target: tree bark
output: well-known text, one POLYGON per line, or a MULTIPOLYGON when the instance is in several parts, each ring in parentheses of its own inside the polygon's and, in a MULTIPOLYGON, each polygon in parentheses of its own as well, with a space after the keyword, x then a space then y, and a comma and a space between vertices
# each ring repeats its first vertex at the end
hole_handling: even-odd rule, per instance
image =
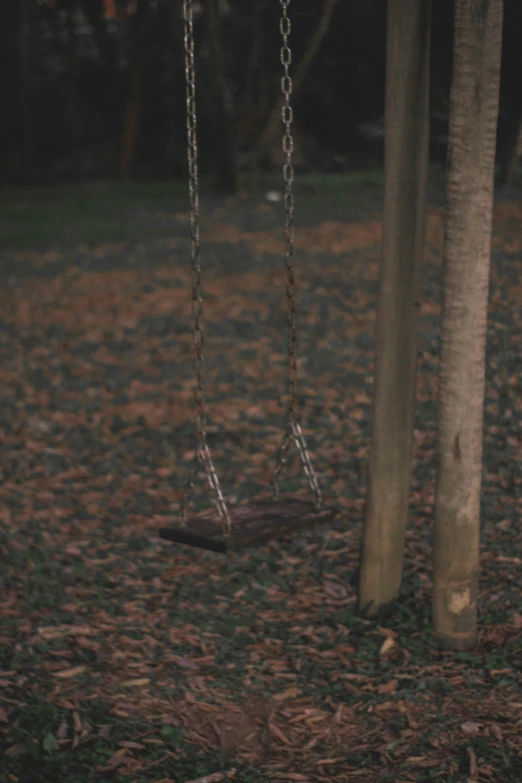
POLYGON ((488 287, 489 281, 496 132, 499 97, 503 4, 502 0, 456 0, 453 73, 450 101, 448 180, 443 265, 443 310, 439 397, 439 444, 434 563, 434 621, 436 634, 454 647, 462 649, 475 644, 477 633, 477 603, 479 560, 479 528, 488 287))
POLYGON ((414 421, 419 290, 419 279, 424 247, 429 128, 429 74, 431 3, 427 0, 389 0, 387 23, 387 61, 385 125, 385 193, 384 222, 380 266, 380 288, 377 317, 373 426, 359 586, 359 607, 371 614, 388 605, 398 596, 401 582, 405 530, 407 521, 412 462, 412 442, 414 421))

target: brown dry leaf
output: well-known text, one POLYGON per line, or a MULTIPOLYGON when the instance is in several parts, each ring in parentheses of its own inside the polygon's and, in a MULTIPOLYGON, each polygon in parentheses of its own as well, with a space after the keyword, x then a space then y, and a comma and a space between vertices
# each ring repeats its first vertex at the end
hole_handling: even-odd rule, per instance
POLYGON ((408 757, 405 761, 405 763, 420 767, 426 767, 435 766, 441 763, 437 760, 430 760, 423 756, 416 756, 414 757, 408 757))
POLYGON ((491 733, 498 741, 502 741, 503 737, 501 729, 497 724, 493 724, 489 727, 491 733))
POLYGON ((464 733, 471 736, 476 735, 480 733, 481 727, 478 723, 472 721, 468 721, 461 724, 461 728, 464 733))
POLYGON ((56 732, 56 737, 59 739, 64 739, 67 737, 68 733, 68 725, 66 720, 63 720, 61 724, 59 726, 56 732))
POLYGON ((341 599, 347 597, 348 593, 347 588, 337 582, 325 581, 323 584, 326 594, 334 598, 341 599))
POLYGON ((83 665, 82 666, 78 666, 70 668, 55 672, 53 672, 53 676, 64 679, 72 678, 86 671, 87 667, 83 665))
POLYGON ((197 670, 201 667, 196 663, 188 658, 182 657, 176 657, 175 660, 176 664, 181 667, 193 670, 197 670))
POLYGON ((115 753, 106 763, 104 767, 105 770, 114 769, 123 764, 127 763, 128 759, 125 758, 127 751, 124 747, 115 753))
POLYGON ((385 683, 377 688, 377 692, 380 694, 386 694, 393 693, 397 690, 398 681, 397 679, 393 679, 387 683, 385 683))
POLYGON ((85 625, 61 625, 59 626, 44 626, 37 629, 40 636, 47 641, 65 636, 81 635, 84 636, 94 633, 93 629, 85 625))
POLYGON ((393 648, 395 647, 395 642, 393 638, 389 637, 387 637, 381 646, 380 651, 379 651, 381 656, 385 655, 388 652, 393 648))
POLYGON ((468 779, 473 781, 477 779, 478 771, 478 767, 476 754, 471 747, 467 747, 467 752, 469 757, 470 765, 470 778, 468 779))
POLYGON ((150 683, 150 678, 138 678, 124 681, 120 683, 120 687, 142 687, 150 683))
POLYGON ((228 778, 234 777, 235 773, 235 768, 226 773, 219 772, 211 773, 202 777, 185 782, 187 783, 219 783, 227 777, 228 778))
POLYGON ((307 744, 303 746, 302 750, 310 750, 314 748, 321 740, 322 739, 321 735, 316 737, 312 738, 307 744))
POLYGON ((8 718, 7 713, 4 709, 0 707, 0 722, 7 723, 8 723, 8 718))
POLYGON ((281 701, 295 698, 301 694, 302 690, 296 687, 294 687, 280 693, 276 694, 271 698, 276 701, 281 701))
POLYGON ((73 546, 69 546, 65 548, 65 553, 71 556, 77 557, 81 557, 83 553, 82 554, 81 550, 76 547, 73 546))
POLYGON ((285 745, 292 745, 291 741, 287 738, 279 728, 272 723, 268 724, 269 731, 285 745))
POLYGON ((522 615, 517 613, 514 613, 511 619, 512 624, 517 628, 522 628, 522 615))
POLYGON ((82 729, 82 722, 78 713, 77 711, 73 712, 73 719, 74 729, 77 733, 81 733, 82 729))

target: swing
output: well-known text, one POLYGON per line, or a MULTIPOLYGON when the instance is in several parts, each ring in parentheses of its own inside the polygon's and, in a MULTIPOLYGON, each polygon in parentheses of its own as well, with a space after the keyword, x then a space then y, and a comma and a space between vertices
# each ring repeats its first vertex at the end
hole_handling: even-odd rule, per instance
POLYGON ((297 416, 297 383, 295 291, 294 271, 291 262, 294 249, 293 151, 291 94, 292 82, 289 72, 291 53, 288 42, 291 27, 288 11, 290 0, 280 0, 282 11, 280 27, 282 37, 281 60, 284 72, 281 82, 283 98, 282 119, 284 124, 283 149, 285 156, 283 171, 285 186, 285 251, 287 318, 289 330, 288 348, 289 396, 287 428, 280 447, 272 479, 273 497, 256 500, 230 508, 225 501, 207 442, 206 414, 203 391, 203 342, 199 220, 199 194, 195 96, 196 92, 192 0, 183 0, 187 122, 191 241, 192 300, 194 330, 196 388, 195 392, 197 444, 194 467, 190 473, 181 507, 179 526, 160 528, 159 535, 162 539, 225 554, 265 543, 315 525, 329 522, 338 516, 338 509, 323 506, 320 488, 297 416), (314 499, 307 501, 296 498, 279 499, 278 479, 287 461, 288 449, 292 441, 296 444, 302 466, 314 499), (203 464, 218 510, 186 519, 186 509, 191 497, 198 466, 203 464))

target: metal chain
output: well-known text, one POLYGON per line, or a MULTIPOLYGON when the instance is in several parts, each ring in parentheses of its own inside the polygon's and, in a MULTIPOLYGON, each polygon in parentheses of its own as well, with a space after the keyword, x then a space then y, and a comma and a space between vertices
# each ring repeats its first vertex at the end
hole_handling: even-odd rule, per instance
POLYGON ((229 535, 231 531, 231 523, 228 510, 212 460, 207 441, 206 413, 204 399, 204 361, 203 357, 204 333, 202 322, 202 309, 200 250, 198 155, 197 136, 195 62, 195 51, 193 25, 193 0, 183 0, 185 69, 186 87, 186 114, 190 207, 192 305, 194 329, 193 336, 195 351, 194 365, 196 378, 195 399, 197 412, 196 425, 197 436, 196 463, 189 476, 181 506, 181 524, 186 525, 186 510, 191 498, 198 466, 201 462, 205 468, 209 483, 214 493, 216 505, 221 518, 224 532, 229 535))
POLYGON ((295 278, 292 263, 294 252, 294 197, 293 193, 294 171, 292 156, 294 145, 292 132, 293 112, 290 100, 292 95, 292 80, 290 73, 292 54, 289 44, 289 38, 291 31, 291 23, 288 13, 290 0, 280 0, 282 12, 280 23, 282 42, 280 57, 283 68, 283 75, 281 79, 281 88, 283 97, 282 120, 284 127, 282 146, 285 157, 283 168, 283 176, 285 184, 284 204, 285 212, 285 222, 284 226, 285 242, 286 291, 287 307, 287 321, 289 330, 288 343, 288 394, 289 398, 287 430, 280 448, 272 480, 272 485, 275 496, 279 494, 278 479, 287 462, 288 450, 292 439, 295 441, 303 468, 313 494, 316 507, 320 507, 322 503, 322 495, 300 425, 297 421, 297 338, 295 303, 295 278))

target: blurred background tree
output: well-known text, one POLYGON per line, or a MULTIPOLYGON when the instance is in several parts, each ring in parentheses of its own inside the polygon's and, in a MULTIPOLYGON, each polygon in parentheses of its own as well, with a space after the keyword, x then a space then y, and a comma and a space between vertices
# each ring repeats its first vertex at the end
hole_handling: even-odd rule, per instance
MULTIPOLYGON (((153 179, 172 179, 185 174, 185 116, 182 13, 182 0, 3 0, 0 4, 0 179, 3 184, 50 182, 120 176, 153 179)), ((309 170, 326 172, 350 170, 381 163, 383 156, 383 128, 386 0, 354 0, 350 3, 304 0, 292 6, 293 73, 313 54, 295 94, 296 163, 309 170)), ((212 174, 220 191, 234 192, 242 167, 272 167, 280 162, 279 141, 265 134, 280 95, 279 4, 263 0, 202 0, 194 3, 201 171, 212 174)), ((506 0, 497 160, 498 178, 508 180, 518 159, 522 113, 521 60, 522 4, 517 0, 506 0)), ((431 91, 431 161, 445 160, 452 42, 453 0, 439 0, 434 7, 431 91)))

